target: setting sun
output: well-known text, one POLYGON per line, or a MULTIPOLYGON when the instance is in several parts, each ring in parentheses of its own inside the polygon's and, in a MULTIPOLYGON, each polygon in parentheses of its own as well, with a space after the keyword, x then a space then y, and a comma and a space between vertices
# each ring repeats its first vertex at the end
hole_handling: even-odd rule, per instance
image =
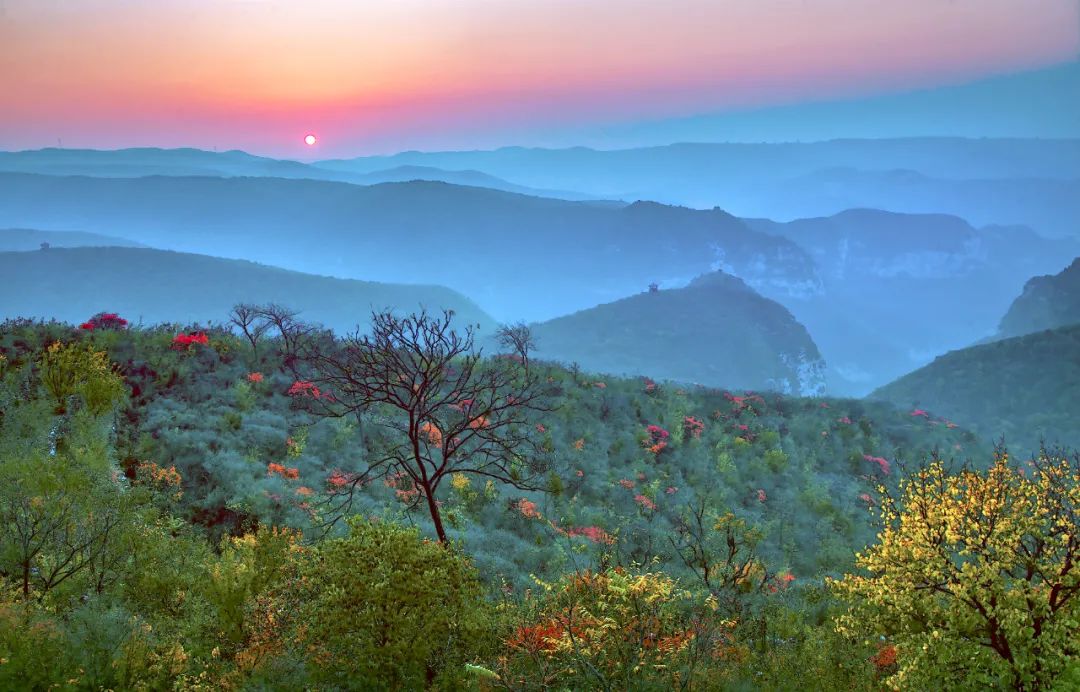
POLYGON ((304 138, 304 142, 309 146, 314 146, 317 141, 317 137, 313 134, 307 134, 304 138))

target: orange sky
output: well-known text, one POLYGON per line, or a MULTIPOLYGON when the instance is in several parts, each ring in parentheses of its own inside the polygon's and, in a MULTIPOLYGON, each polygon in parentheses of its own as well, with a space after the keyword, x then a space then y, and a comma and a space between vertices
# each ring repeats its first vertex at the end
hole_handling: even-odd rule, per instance
POLYGON ((623 122, 752 106, 854 96, 948 83, 1074 59, 1080 40, 1077 0, 541 0, 0 0, 0 150, 63 144, 104 148, 133 145, 222 147, 280 154, 299 153, 304 132, 317 131, 327 152, 336 155, 421 146, 485 146, 528 142, 530 133, 594 122, 623 122))

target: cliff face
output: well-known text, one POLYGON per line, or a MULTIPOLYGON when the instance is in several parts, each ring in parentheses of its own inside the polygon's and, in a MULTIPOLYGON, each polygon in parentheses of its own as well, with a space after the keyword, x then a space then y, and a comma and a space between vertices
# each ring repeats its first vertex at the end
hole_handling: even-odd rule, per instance
POLYGON ((1000 323, 999 336, 1005 338, 1080 323, 1080 258, 1076 258, 1071 265, 1058 274, 1032 278, 1025 285, 1022 293, 1012 304, 1000 323))

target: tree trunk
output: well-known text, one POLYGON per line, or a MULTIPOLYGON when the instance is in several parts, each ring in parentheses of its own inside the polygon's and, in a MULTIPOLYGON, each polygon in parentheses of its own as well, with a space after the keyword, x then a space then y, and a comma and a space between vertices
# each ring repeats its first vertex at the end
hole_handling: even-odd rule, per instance
POLYGON ((448 542, 444 527, 441 518, 441 511, 437 504, 433 494, 433 489, 426 483, 423 487, 423 491, 427 500, 429 511, 440 543, 446 545, 448 542))

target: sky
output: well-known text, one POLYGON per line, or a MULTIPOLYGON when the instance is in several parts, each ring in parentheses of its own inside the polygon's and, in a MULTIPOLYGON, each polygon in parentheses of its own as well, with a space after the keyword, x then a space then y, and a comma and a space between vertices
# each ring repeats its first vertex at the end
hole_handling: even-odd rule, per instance
MULTIPOLYGON (((190 146, 298 158, 323 158, 418 149, 464 149, 514 145, 627 144, 636 124, 783 106, 868 99, 1075 62, 1080 52, 1080 0, 354 0, 0 0, 0 150, 56 147, 190 146), (319 138, 314 148, 302 141, 311 132, 319 138)), ((970 134, 981 134, 973 117, 970 134)))

